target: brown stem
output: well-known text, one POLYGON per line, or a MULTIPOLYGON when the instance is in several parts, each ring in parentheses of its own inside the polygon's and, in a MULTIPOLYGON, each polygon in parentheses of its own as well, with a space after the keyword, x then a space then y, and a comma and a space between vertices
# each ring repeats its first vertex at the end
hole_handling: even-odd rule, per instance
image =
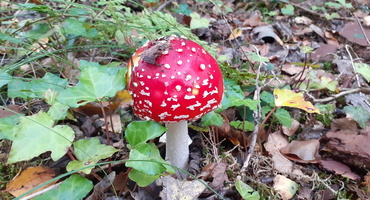
POLYGON ((258 132, 260 132, 266 122, 275 111, 276 111, 277 107, 276 105, 268 114, 261 124, 259 128, 258 132))

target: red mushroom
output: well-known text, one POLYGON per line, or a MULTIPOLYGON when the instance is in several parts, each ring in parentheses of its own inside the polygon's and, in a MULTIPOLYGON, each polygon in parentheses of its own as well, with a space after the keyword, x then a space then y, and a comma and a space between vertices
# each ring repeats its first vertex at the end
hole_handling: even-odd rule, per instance
POLYGON ((132 67, 132 73, 130 77, 129 90, 132 95, 134 103, 134 113, 139 117, 146 120, 152 120, 165 123, 168 129, 166 135, 166 158, 171 164, 180 168, 185 169, 187 165, 189 155, 188 142, 188 131, 187 120, 194 120, 198 119, 207 113, 219 107, 221 101, 223 96, 224 88, 222 74, 217 61, 201 46, 195 42, 182 37, 170 36, 166 37, 162 37, 156 40, 148 42, 136 51, 129 63, 132 67))

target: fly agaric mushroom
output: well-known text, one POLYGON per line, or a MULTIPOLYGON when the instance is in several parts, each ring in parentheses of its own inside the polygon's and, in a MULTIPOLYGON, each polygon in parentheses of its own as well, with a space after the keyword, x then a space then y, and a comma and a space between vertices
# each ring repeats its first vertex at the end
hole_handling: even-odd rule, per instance
POLYGON ((198 119, 207 113, 219 107, 221 101, 223 96, 224 88, 222 74, 217 61, 201 46, 195 42, 182 37, 172 36, 162 37, 156 40, 148 42, 138 49, 136 51, 128 65, 132 67, 129 85, 129 90, 132 95, 134 103, 133 107, 135 115, 143 119, 166 123, 167 130, 166 137, 166 159, 171 164, 180 168, 185 169, 187 165, 189 155, 188 142, 188 130, 187 121, 198 119))

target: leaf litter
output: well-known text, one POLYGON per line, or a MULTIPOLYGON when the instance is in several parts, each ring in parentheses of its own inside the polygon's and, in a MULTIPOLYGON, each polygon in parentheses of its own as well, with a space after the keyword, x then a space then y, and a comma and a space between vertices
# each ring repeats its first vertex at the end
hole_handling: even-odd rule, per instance
MULTIPOLYGON (((275 94, 276 107, 287 107, 292 120, 292 126, 288 127, 276 125, 276 121, 270 120, 260 133, 253 158, 245 173, 239 172, 252 139, 250 130, 230 125, 232 121, 246 120, 240 108, 233 107, 234 113, 223 116, 223 126, 214 128, 207 136, 215 135, 215 140, 205 140, 202 135, 200 143, 191 156, 193 175, 204 180, 211 188, 226 198, 240 199, 240 195, 235 192, 234 181, 240 178, 265 198, 298 199, 309 199, 320 195, 325 199, 335 198, 341 192, 353 193, 358 198, 369 197, 370 178, 366 171, 370 169, 369 112, 369 55, 369 29, 356 19, 348 19, 347 13, 340 9, 339 15, 344 18, 335 18, 333 14, 343 1, 334 1, 329 4, 308 1, 295 4, 281 4, 277 7, 265 7, 273 10, 268 13, 250 9, 250 5, 243 2, 223 2, 233 11, 226 15, 221 15, 217 6, 211 6, 209 12, 201 13, 199 9, 209 8, 205 3, 198 2, 196 7, 187 7, 195 10, 186 23, 196 35, 204 40, 219 44, 216 56, 223 56, 234 70, 255 73, 253 67, 247 68, 240 61, 252 64, 260 63, 253 52, 265 57, 265 63, 270 62, 274 70, 264 69, 276 79, 275 86, 290 85, 289 92, 275 94), (331 114, 336 118, 325 125, 314 127, 315 121, 325 116, 317 106, 311 103, 340 94, 331 100, 335 105, 335 110, 331 114), (314 53, 306 54, 299 46, 313 46, 314 53), (358 87, 362 88, 362 92, 344 93, 358 87), (303 114, 299 109, 321 114, 303 114), (349 186, 345 189, 338 187, 345 182, 349 186), (285 98, 284 102, 279 102, 281 96, 285 98), (349 43, 353 48, 345 48, 349 43), (256 52, 252 44, 260 51, 256 52), (298 89, 303 93, 295 93, 298 89), (344 180, 341 176, 351 180, 344 180), (313 192, 307 188, 314 188, 313 192), (313 8, 318 8, 314 13, 313 8), (206 150, 206 155, 201 153, 206 150)), ((74 99, 71 106, 85 105, 74 110, 82 115, 68 122, 79 128, 84 133, 79 138, 100 138, 103 144, 94 142, 86 144, 109 150, 107 154, 98 154, 88 158, 77 155, 71 156, 85 164, 91 164, 89 158, 94 163, 111 156, 116 150, 109 148, 109 139, 118 138, 113 135, 128 124, 112 121, 116 127, 108 127, 108 138, 101 136, 105 129, 104 124, 98 121, 104 121, 100 106, 74 99)), ((216 197, 197 180, 189 180, 181 181, 170 176, 166 176, 156 181, 157 187, 150 186, 154 192, 145 194, 158 195, 164 199, 179 199, 182 194, 184 199, 211 199, 216 197)), ((139 194, 128 180, 128 170, 121 165, 120 174, 116 176, 112 173, 96 183, 92 194, 88 199, 97 199, 103 196, 114 196, 109 187, 110 182, 115 182, 118 190, 131 199, 139 194), (127 180, 125 185, 119 185, 118 177, 127 180)), ((94 90, 90 91, 87 86, 78 82, 71 66, 61 65, 74 86, 60 96, 58 100, 67 102, 70 96, 79 96, 81 92, 91 98, 115 95, 109 90, 98 90, 102 87, 92 83, 94 90)), ((34 99, 45 90, 35 82, 21 82, 32 86, 21 88, 21 83, 10 85, 14 94, 29 88, 25 94, 34 99)), ((8 122, 0 120, 0 137, 13 140, 16 145, 22 138, 1 135, 12 131, 8 122)), ((117 107, 117 101, 110 103, 105 102, 103 110, 109 115, 117 109, 127 110, 129 100, 124 96, 125 106, 117 107)), ((88 72, 97 81, 116 78, 114 73, 101 75, 101 69, 93 68, 88 72)), ((128 159, 128 150, 124 140, 118 137, 122 145, 118 145, 121 151, 114 155, 116 159, 128 159)), ((48 150, 58 154, 54 159, 60 158, 62 150, 51 146, 41 151, 31 152, 33 158, 48 150)), ((81 53, 67 57, 76 65, 88 55, 81 53)), ((36 71, 29 65, 24 65, 24 74, 36 73, 41 78, 40 66, 36 71)), ((45 37, 40 39, 32 48, 47 48, 45 37)), ((67 126, 62 122, 57 122, 50 119, 46 125, 53 127, 67 126)), ((10 113, 1 109, 0 116, 4 120, 10 113)), ((87 178, 93 180, 99 170, 94 170, 87 178)), ((244 88, 252 80, 250 79, 240 81, 244 88)), ((19 111, 18 105, 10 104, 8 108, 19 111)), ((145 5, 153 8, 160 5, 155 3, 145 5)), ((45 133, 41 126, 34 132, 45 133)), ((83 181, 78 177, 74 176, 72 181, 83 181)), ((21 117, 20 127, 24 124, 25 117, 21 117)), ((14 156, 11 152, 10 162, 14 162, 14 156)), ((46 114, 42 111, 32 117, 46 114)), ((135 14, 142 14, 140 10, 134 10, 135 14)), ((88 32, 79 33, 71 32, 88 36, 88 32)), ((133 116, 127 115, 128 120, 132 120, 133 116)), ((14 179, 23 182, 19 176, 14 179)), ((117 69, 121 76, 124 71, 117 69)), ((199 134, 195 128, 193 134, 199 134)), ((9 151, 2 150, 2 155, 9 151)), ((358 15, 359 19, 367 17, 358 15)), ((159 147, 163 144, 156 142, 159 147)), ((227 6, 220 8, 227 10, 227 6)), ((70 23, 83 23, 70 21, 70 23)), ((123 88, 123 83, 118 84, 123 88)))

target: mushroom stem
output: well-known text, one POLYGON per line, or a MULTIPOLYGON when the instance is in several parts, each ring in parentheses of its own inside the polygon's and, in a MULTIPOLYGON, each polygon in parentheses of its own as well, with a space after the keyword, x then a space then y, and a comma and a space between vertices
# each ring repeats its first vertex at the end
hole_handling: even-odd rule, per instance
POLYGON ((171 123, 167 123, 166 126, 168 129, 166 135, 166 159, 170 164, 180 168, 182 169, 186 169, 188 161, 189 154, 188 139, 189 141, 188 130, 188 126, 187 121, 179 121, 181 122, 171 123))

